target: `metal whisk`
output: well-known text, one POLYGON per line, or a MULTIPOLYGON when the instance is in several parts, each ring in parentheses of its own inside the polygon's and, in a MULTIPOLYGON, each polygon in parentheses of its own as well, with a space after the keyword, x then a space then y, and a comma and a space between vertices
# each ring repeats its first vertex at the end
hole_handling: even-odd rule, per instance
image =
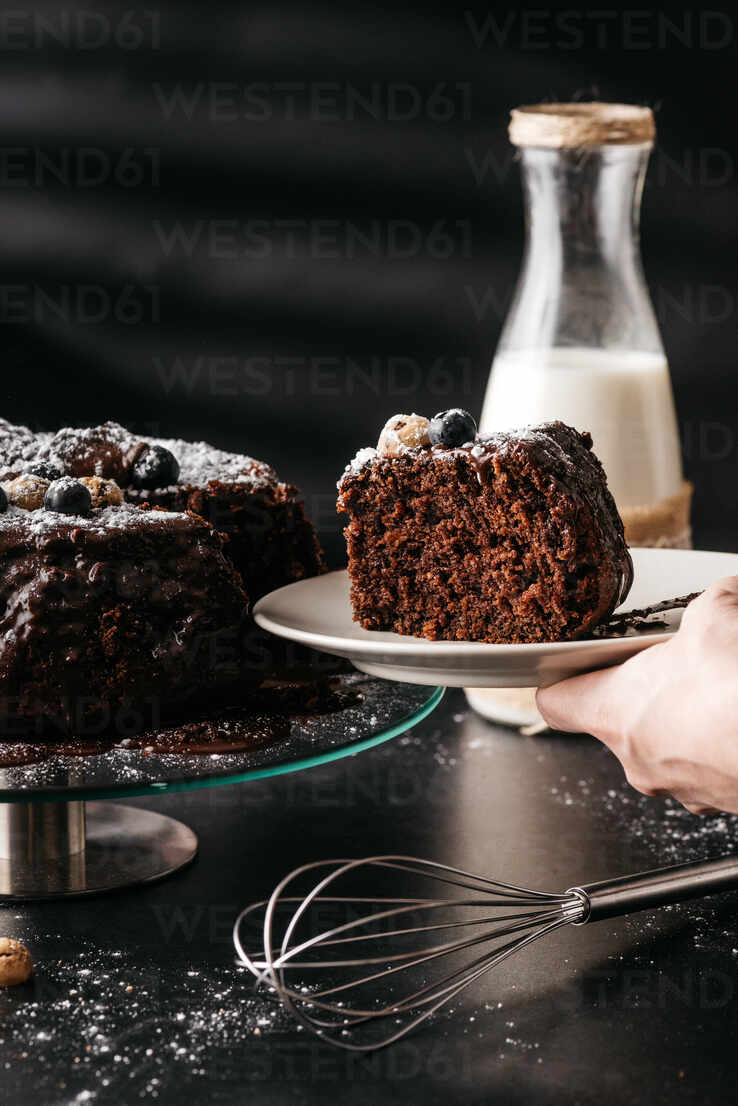
POLYGON ((369 1051, 391 1044, 420 1024, 495 966, 541 937, 565 925, 580 925, 738 887, 738 857, 728 857, 689 863, 574 887, 560 894, 537 891, 478 876, 445 865, 410 857, 388 855, 351 860, 325 860, 302 866, 283 879, 269 900, 247 907, 235 921, 233 939, 239 958, 261 984, 270 988, 300 1023, 331 1043, 352 1051, 369 1051), (387 873, 401 873, 405 885, 409 876, 465 891, 435 897, 398 897, 393 895, 335 894, 337 881, 354 885, 369 869, 376 878, 387 879, 387 873), (241 934, 245 922, 263 911, 260 929, 264 949, 250 955, 244 950, 241 934), (285 894, 288 888, 321 868, 329 871, 304 895, 285 894), (313 973, 321 973, 317 986, 310 983, 313 973))

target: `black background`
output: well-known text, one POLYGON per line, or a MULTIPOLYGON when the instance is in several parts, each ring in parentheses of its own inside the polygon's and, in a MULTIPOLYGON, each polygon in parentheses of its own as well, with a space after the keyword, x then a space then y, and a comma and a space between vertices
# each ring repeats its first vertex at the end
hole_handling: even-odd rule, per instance
POLYGON ((143 431, 196 436, 265 458, 303 488, 334 562, 342 556, 333 484, 348 457, 375 438, 388 414, 460 404, 478 414, 489 365, 517 273, 523 244, 519 172, 505 133, 510 107, 537 100, 598 97, 651 104, 660 130, 643 201, 643 258, 671 364, 688 473, 696 483, 696 543, 731 548, 736 501, 736 91, 735 8, 729 3, 659 9, 407 4, 167 3, 154 7, 54 4, 6 8, 0 16, 0 154, 4 416, 42 428, 114 418, 143 431))

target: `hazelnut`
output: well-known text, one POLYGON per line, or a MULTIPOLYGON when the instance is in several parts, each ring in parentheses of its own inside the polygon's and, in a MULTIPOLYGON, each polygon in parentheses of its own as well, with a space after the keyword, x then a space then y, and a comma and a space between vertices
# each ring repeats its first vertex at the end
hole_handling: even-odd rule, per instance
POLYGON ((96 476, 86 476, 79 478, 79 482, 87 487, 90 493, 93 508, 122 504, 124 500, 122 491, 118 484, 112 479, 106 479, 96 476))
POLYGON ((395 457, 401 455, 405 450, 429 445, 429 419, 415 414, 399 414, 391 417, 384 426, 380 435, 377 449, 380 456, 385 457, 395 457))
POLYGON ((5 937, 0 937, 0 986, 8 987, 26 982, 32 974, 33 964, 29 951, 20 941, 5 937))
POLYGON ((9 502, 13 505, 28 510, 36 510, 43 507, 45 494, 50 482, 43 477, 26 473, 18 476, 4 485, 9 502))

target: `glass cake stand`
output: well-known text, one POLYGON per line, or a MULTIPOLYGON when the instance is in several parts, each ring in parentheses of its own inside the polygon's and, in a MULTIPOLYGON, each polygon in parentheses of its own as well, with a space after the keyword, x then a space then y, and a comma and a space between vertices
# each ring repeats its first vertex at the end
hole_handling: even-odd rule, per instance
POLYGON ((293 719, 287 737, 262 748, 214 754, 152 753, 117 748, 104 754, 80 757, 57 755, 38 763, 0 769, 0 901, 23 901, 93 894, 160 880, 191 862, 198 851, 197 837, 186 825, 170 817, 147 810, 100 800, 181 791, 267 778, 328 763, 352 755, 396 737, 427 716, 441 700, 444 689, 388 682, 356 673, 339 678, 345 691, 358 692, 357 701, 320 716, 293 719))

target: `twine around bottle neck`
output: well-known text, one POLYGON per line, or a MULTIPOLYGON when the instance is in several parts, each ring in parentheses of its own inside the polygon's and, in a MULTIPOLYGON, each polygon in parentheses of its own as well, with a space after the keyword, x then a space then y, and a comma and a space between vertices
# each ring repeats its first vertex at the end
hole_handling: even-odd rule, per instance
POLYGON ((512 144, 521 147, 537 147, 557 149, 582 149, 606 145, 637 145, 654 142, 655 124, 651 108, 634 105, 592 101, 571 103, 545 103, 521 106, 512 110, 508 134, 512 144))

